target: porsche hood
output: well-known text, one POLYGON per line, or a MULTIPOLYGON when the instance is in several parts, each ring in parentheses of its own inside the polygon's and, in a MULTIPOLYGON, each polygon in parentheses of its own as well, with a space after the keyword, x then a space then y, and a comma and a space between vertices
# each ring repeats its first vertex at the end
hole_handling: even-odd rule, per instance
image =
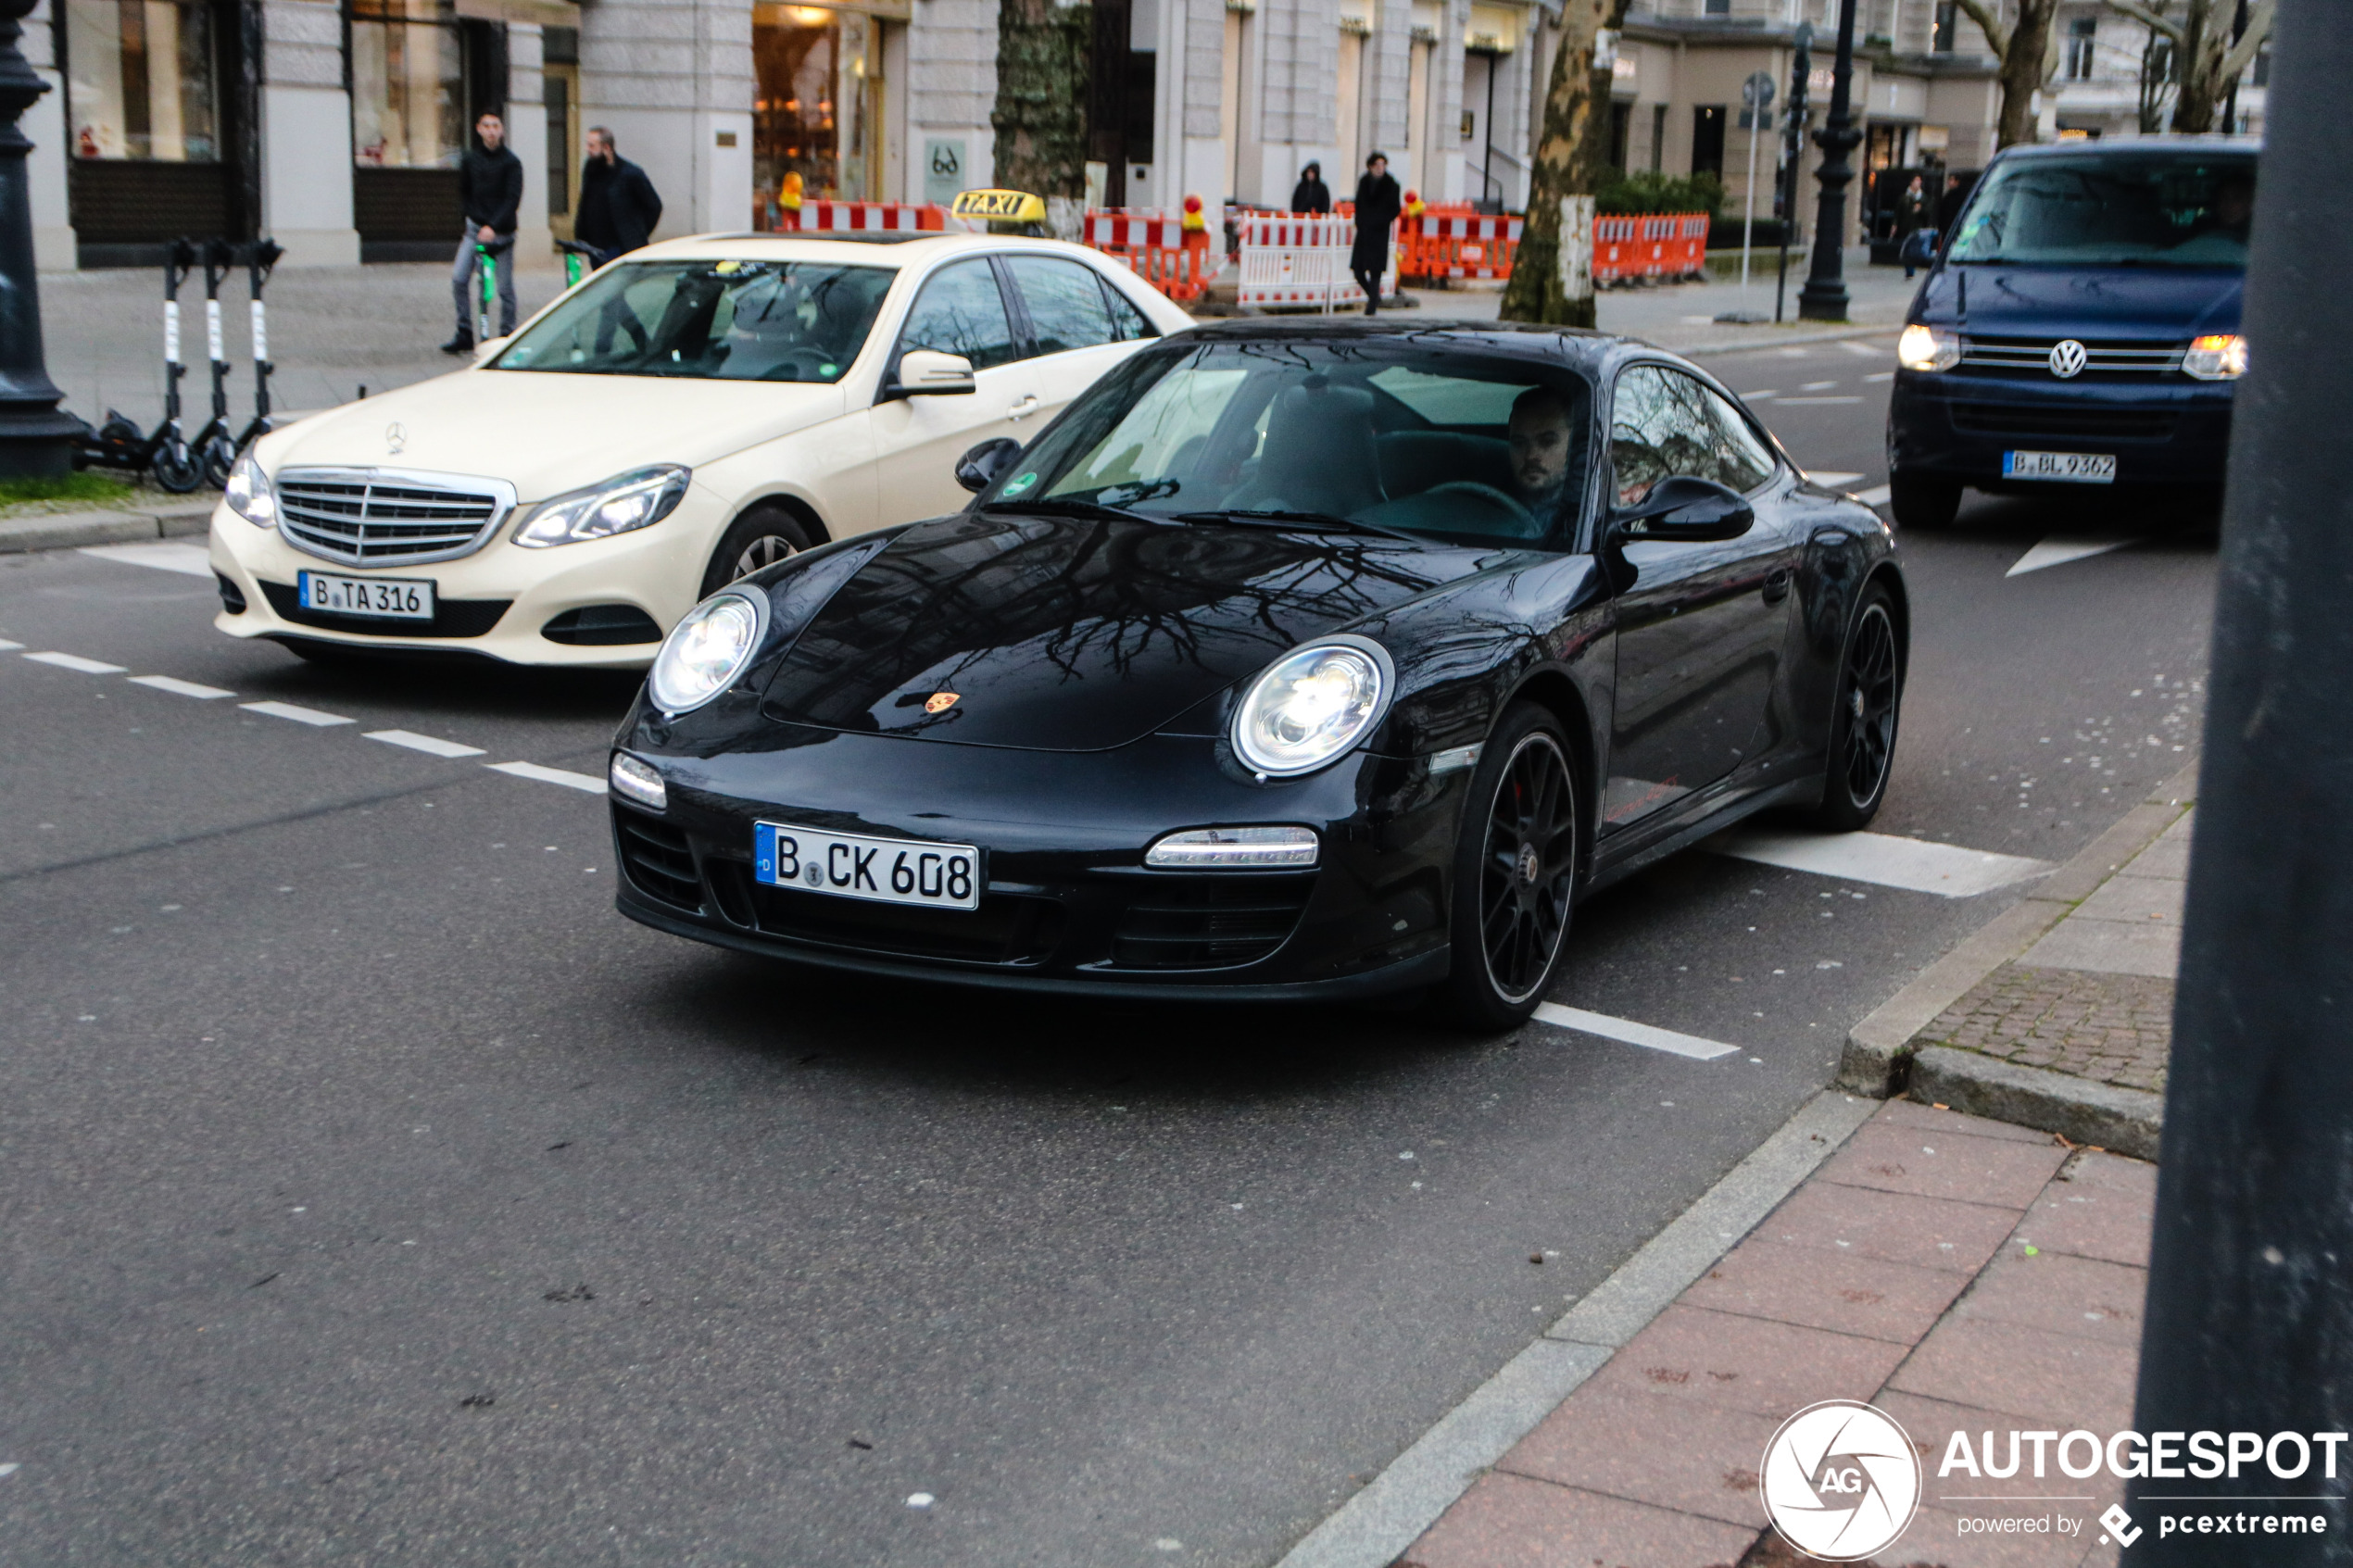
POLYGON ((1280 532, 1264 527, 994 513, 960 515, 907 530, 837 590, 797 638, 764 693, 764 710, 774 719, 828 728, 976 745, 1068 751, 1108 749, 1149 734, 1267 663, 1277 653, 1474 571, 1491 552, 1403 545, 1353 535, 1280 532))

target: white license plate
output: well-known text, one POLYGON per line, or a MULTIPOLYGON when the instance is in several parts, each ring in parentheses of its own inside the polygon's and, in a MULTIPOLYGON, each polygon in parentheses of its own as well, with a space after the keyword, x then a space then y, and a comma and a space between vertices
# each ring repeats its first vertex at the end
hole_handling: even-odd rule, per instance
POLYGON ((790 824, 755 823, 754 867, 756 880, 766 884, 881 902, 969 910, 977 909, 981 877, 981 856, 976 847, 925 841, 906 841, 830 833, 790 824))
POLYGON ((2030 451, 2011 451, 2004 453, 2003 474, 2006 478, 2110 484, 2115 482, 2116 458, 2113 454, 2083 454, 2030 451))
POLYGON ((298 572, 299 602, 309 610, 346 615, 430 621, 436 615, 434 580, 358 578, 305 571, 298 572))

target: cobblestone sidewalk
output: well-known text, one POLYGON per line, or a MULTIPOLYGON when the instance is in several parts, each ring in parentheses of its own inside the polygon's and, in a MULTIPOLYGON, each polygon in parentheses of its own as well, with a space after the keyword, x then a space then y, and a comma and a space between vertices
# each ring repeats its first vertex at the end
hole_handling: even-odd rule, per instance
POLYGON ((2073 1150, 2048 1135, 1901 1100, 1885 1105, 1763 1222, 1491 1468, 1399 1560, 1399 1568, 1774 1568, 1801 1562, 1768 1528, 1758 1491, 1760 1460, 1780 1422, 1823 1399, 1868 1399, 1899 1422, 1924 1461, 1922 1508, 1897 1545, 1872 1560, 1882 1568, 2105 1568, 2118 1560, 2096 1518, 2121 1492, 2114 1480, 2070 1483, 2081 1498, 2000 1504, 1983 1493, 2052 1491, 2029 1482, 1940 1482, 1934 1474, 1952 1433, 2031 1427, 2108 1431, 2130 1425, 2156 1181, 2155 1166, 2096 1151, 2073 1150), (2040 1535, 1964 1533, 1964 1521, 2025 1512, 2052 1521, 2040 1535))

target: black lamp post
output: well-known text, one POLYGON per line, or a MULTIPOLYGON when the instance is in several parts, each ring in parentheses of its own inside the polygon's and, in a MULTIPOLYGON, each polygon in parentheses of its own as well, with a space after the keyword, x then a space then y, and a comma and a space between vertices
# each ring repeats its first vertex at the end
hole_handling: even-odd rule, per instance
POLYGON ((82 433, 82 421, 57 408, 63 395, 45 370, 37 290, 27 161, 32 144, 17 126, 20 116, 48 89, 18 48, 23 20, 36 0, 0 0, 0 478, 59 477, 70 472, 75 438, 82 433))
POLYGON ((1848 296, 1842 273, 1846 188, 1854 174, 1847 157, 1863 138, 1853 123, 1850 107, 1856 0, 1841 0, 1831 98, 1826 122, 1815 138, 1825 157, 1817 172, 1820 188, 1808 280, 1800 293, 1798 313, 1803 320, 1843 320, 1848 317, 1848 296))

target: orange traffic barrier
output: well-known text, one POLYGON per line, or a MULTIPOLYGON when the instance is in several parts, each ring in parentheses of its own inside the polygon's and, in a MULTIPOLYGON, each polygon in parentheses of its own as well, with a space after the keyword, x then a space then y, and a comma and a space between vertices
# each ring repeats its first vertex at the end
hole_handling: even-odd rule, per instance
POLYGON ((1403 218, 1400 226, 1401 275, 1421 281, 1461 279, 1508 279, 1525 223, 1520 217, 1478 215, 1469 210, 1428 207, 1418 215, 1403 218))
POLYGON ((945 230, 945 210, 937 206, 812 198, 804 201, 795 220, 787 209, 787 226, 804 232, 936 232, 945 230))
POLYGON ((1184 217, 1171 217, 1163 212, 1088 211, 1084 220, 1084 244, 1125 261, 1139 277, 1176 303, 1187 304, 1198 298, 1222 268, 1223 257, 1212 252, 1206 229, 1198 225, 1198 199, 1189 197, 1184 217))
POLYGON ((1682 278, 1705 272, 1705 249, 1710 219, 1705 213, 1596 217, 1594 223, 1594 254, 1592 276, 1596 284, 1629 282, 1641 279, 1682 278))

